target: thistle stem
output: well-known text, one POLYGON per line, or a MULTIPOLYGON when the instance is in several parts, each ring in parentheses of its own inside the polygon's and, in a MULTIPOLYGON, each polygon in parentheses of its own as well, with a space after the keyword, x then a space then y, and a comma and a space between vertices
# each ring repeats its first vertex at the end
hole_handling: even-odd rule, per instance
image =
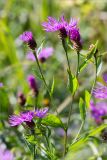
POLYGON ((36 59, 37 64, 42 78, 45 86, 47 89, 49 96, 51 97, 49 89, 43 74, 42 71, 41 66, 40 68, 39 60, 38 60, 36 52, 34 51, 33 53, 36 59))
POLYGON ((77 52, 77 69, 76 76, 78 79, 79 71, 79 64, 80 58, 80 54, 81 53, 77 52))

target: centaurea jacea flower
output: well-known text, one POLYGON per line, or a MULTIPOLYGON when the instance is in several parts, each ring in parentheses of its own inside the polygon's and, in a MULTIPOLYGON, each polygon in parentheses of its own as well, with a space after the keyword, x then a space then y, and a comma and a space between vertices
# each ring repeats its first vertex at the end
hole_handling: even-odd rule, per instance
POLYGON ((0 160, 14 160, 13 154, 8 150, 1 147, 3 146, 0 146, 0 147, 0 160))
POLYGON ((92 100, 90 103, 90 107, 92 116, 95 120, 97 124, 98 124, 102 123, 103 119, 101 118, 106 115, 107 115, 107 103, 105 102, 99 102, 95 104, 94 103, 92 100))
POLYGON ((38 95, 39 91, 38 92, 38 87, 35 77, 33 75, 29 75, 27 78, 30 88, 32 89, 36 97, 38 95))
POLYGON ((47 22, 43 22, 42 25, 43 26, 45 31, 50 32, 54 32, 59 31, 60 38, 63 39, 67 37, 67 30, 68 24, 64 17, 65 16, 61 16, 59 20, 56 20, 56 19, 52 17, 48 17, 48 21, 47 22))
POLYGON ((48 108, 46 106, 45 108, 39 109, 38 108, 35 112, 35 116, 40 118, 44 118, 46 115, 48 111, 48 108))
MULTIPOLYGON (((107 98, 107 86, 103 85, 102 83, 98 82, 94 89, 92 91, 92 95, 96 98, 103 99, 107 98)), ((105 73, 103 76, 104 81, 107 83, 107 76, 105 73)))
MULTIPOLYGON (((43 48, 37 56, 39 61, 42 63, 44 63, 51 55, 52 57, 53 52, 53 48, 51 47, 45 47, 47 48, 43 48)), ((35 61, 36 60, 34 54, 32 52, 28 52, 27 56, 25 57, 29 60, 35 61)))
POLYGON ((19 36, 19 39, 28 44, 28 45, 32 50, 36 50, 35 49, 37 46, 36 42, 31 31, 25 31, 24 33, 19 36))
POLYGON ((27 125, 27 122, 29 126, 29 122, 30 124, 35 116, 34 111, 25 111, 27 112, 22 112, 18 115, 14 115, 10 116, 9 121, 10 125, 13 126, 18 126, 25 122, 27 125))

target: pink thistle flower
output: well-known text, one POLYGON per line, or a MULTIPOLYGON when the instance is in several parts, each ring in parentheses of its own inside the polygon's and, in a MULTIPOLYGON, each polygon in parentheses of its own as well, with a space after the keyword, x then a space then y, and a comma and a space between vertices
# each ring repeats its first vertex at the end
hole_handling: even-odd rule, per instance
POLYGON ((29 123, 30 121, 31 123, 34 117, 34 111, 27 111, 25 112, 20 113, 20 115, 14 115, 10 116, 9 121, 10 125, 12 126, 16 126, 20 125, 24 122, 28 123, 27 122, 29 123))
POLYGON ((33 35, 31 31, 25 31, 24 33, 19 36, 19 39, 28 44, 28 45, 33 51, 37 46, 35 39, 34 41, 33 35))
POLYGON ((102 84, 98 82, 95 88, 93 89, 92 94, 95 98, 103 99, 107 98, 107 87, 102 84))
POLYGON ((26 57, 28 60, 35 61, 36 60, 34 54, 32 52, 28 52, 26 57))
POLYGON ((1 81, 0 84, 0 88, 3 87, 3 83, 1 81))
POLYGON ((99 124, 103 122, 102 117, 103 116, 107 115, 107 103, 103 102, 99 102, 95 104, 94 103, 92 100, 90 103, 90 107, 92 116, 95 120, 97 124, 99 124))
POLYGON ((43 26, 45 31, 50 32, 60 31, 60 37, 63 39, 67 37, 67 32, 66 28, 68 27, 68 22, 66 22, 64 16, 61 16, 59 20, 56 20, 56 19, 52 17, 48 17, 48 21, 47 22, 43 22, 42 25, 43 26))
POLYGON ((13 154, 8 150, 4 149, 0 146, 0 160, 14 160, 13 154))
POLYGON ((49 47, 45 48, 44 47, 38 55, 38 57, 39 61, 43 62, 47 61, 45 60, 48 59, 51 55, 52 57, 53 52, 53 48, 49 47))
MULTIPOLYGON (((48 48, 43 48, 39 54, 37 56, 40 62, 44 63, 51 55, 52 57, 53 52, 53 48, 51 47, 46 47, 48 48)), ((36 60, 34 54, 31 52, 28 53, 26 58, 29 60, 35 61, 36 60)))
POLYGON ((27 79, 30 87, 34 92, 35 94, 35 96, 37 96, 39 91, 38 92, 38 87, 35 77, 33 75, 29 75, 27 79))
POLYGON ((48 111, 48 108, 46 106, 45 108, 39 109, 38 108, 35 112, 35 116, 40 118, 44 118, 46 115, 48 111))

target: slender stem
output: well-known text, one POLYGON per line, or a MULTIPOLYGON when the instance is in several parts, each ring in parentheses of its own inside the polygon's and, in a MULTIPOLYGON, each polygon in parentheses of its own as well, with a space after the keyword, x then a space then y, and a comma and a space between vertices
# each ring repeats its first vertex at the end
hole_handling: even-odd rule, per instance
POLYGON ((83 128, 85 121, 82 121, 81 125, 76 136, 75 137, 73 141, 73 143, 75 143, 79 136, 83 128))
POLYGON ((80 54, 81 53, 77 52, 77 61, 78 59, 77 64, 77 69, 76 76, 78 79, 79 69, 79 64, 80 54))
POLYGON ((67 130, 65 130, 65 137, 64 141, 65 139, 64 146, 64 155, 62 156, 65 156, 67 149, 66 151, 67 145, 67 130))
POLYGON ((33 53, 36 59, 37 64, 42 78, 45 86, 47 89, 49 96, 51 97, 49 89, 43 74, 42 71, 41 67, 40 66, 37 56, 36 51, 33 52, 33 53))

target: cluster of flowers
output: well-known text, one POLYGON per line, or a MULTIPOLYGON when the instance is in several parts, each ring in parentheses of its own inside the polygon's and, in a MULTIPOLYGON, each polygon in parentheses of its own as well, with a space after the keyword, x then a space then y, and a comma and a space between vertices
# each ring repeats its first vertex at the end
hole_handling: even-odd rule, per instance
MULTIPOLYGON (((97 124, 101 124, 103 121, 103 116, 106 116, 107 114, 107 102, 101 101, 96 103, 96 105, 92 100, 90 103, 91 111, 92 115, 95 120, 97 124)), ((96 99, 103 99, 103 100, 107 98, 107 86, 103 85, 102 83, 98 82, 95 88, 93 89, 92 94, 96 99)), ((103 75, 103 79, 107 84, 107 74, 105 74, 103 75)))
POLYGON ((64 16, 61 16, 59 20, 56 20, 56 19, 52 17, 48 17, 48 21, 47 22, 43 22, 42 25, 43 26, 45 31, 50 32, 52 32, 59 31, 59 35, 62 40, 63 40, 68 37, 69 37, 69 38, 73 44, 74 49, 79 50, 77 51, 81 50, 82 46, 81 40, 81 36, 80 35, 78 25, 77 27, 78 21, 76 19, 72 18, 71 19, 69 23, 66 21, 64 16))

